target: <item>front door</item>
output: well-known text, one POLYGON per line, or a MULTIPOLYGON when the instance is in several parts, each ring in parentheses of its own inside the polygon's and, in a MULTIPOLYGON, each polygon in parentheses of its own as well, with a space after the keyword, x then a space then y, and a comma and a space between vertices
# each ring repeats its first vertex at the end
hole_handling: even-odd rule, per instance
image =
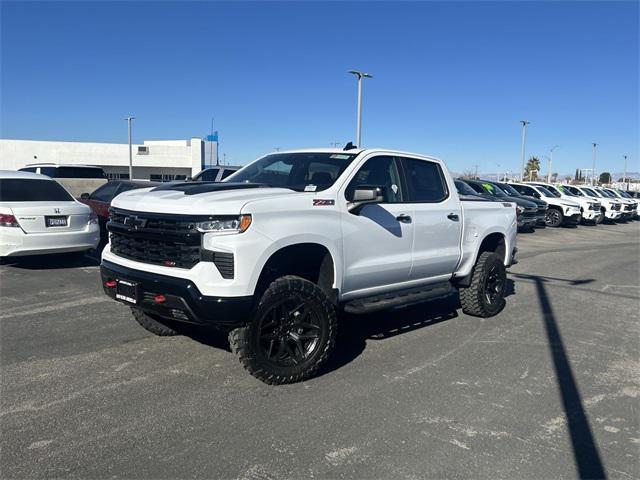
POLYGON ((393 156, 377 156, 367 158, 350 180, 344 192, 344 197, 347 202, 352 200, 355 187, 363 185, 384 187, 384 203, 364 205, 357 213, 348 212, 345 208, 342 214, 344 269, 342 292, 345 298, 372 295, 380 289, 408 281, 411 264, 412 247, 414 227, 412 218, 413 212, 410 204, 404 202, 405 190, 402 184, 398 162, 393 156))

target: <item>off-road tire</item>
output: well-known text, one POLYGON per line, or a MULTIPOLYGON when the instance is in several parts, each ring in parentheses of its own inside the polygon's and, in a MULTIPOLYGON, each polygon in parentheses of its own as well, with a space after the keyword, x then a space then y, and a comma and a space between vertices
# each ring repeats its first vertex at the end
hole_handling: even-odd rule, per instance
POLYGON ((275 385, 299 382, 312 377, 328 359, 335 346, 338 322, 335 307, 324 292, 315 284, 297 276, 287 275, 274 280, 265 291, 256 308, 252 319, 247 326, 232 330, 229 334, 230 346, 242 365, 251 375, 265 383, 275 385), (319 326, 317 342, 308 357, 299 364, 293 365, 280 365, 270 360, 269 353, 264 352, 262 332, 267 316, 283 299, 293 297, 302 302, 319 326))
POLYGON ((605 218, 605 210, 603 209, 602 208, 599 216, 598 216, 596 220, 596 224, 601 224, 604 222, 605 218))
POLYGON ((469 286, 460 288, 459 293, 463 312, 466 314, 479 317, 489 317, 495 315, 501 311, 505 304, 504 295, 506 287, 506 271, 503 263, 499 256, 492 252, 482 252, 479 257, 473 269, 471 281, 469 286), (485 295, 486 291, 487 278, 489 274, 494 268, 502 283, 502 285, 498 296, 494 302, 490 303, 485 295))
POLYGON ((132 314, 137 322, 148 331, 158 336, 171 336, 180 335, 177 329, 173 328, 169 320, 165 320, 155 316, 153 316, 144 312, 140 309, 135 307, 131 307, 132 314))
POLYGON ((555 228, 562 226, 564 220, 564 216, 563 212, 559 209, 555 208, 549 208, 547 211, 545 221, 547 226, 555 228))

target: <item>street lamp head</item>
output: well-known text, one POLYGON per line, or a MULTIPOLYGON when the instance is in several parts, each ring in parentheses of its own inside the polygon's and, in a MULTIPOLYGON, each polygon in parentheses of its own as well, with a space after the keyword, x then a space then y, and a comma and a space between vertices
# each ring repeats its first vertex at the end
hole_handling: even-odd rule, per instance
POLYGON ((347 72, 355 75, 359 78, 373 78, 372 75, 371 75, 367 73, 355 70, 351 70, 347 72))
POLYGON ((525 120, 521 120, 520 123, 524 126, 525 126, 531 123, 531 122, 525 120))

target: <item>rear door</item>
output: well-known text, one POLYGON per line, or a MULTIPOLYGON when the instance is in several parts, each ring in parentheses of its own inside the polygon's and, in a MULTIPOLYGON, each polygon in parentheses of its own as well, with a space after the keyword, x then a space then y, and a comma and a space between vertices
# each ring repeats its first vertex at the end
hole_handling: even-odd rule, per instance
POLYGON ((408 201, 412 204, 414 215, 414 232, 412 265, 409 276, 411 280, 441 279, 443 277, 452 275, 459 261, 461 253, 462 215, 460 202, 455 191, 454 183, 448 184, 442 168, 438 162, 402 156, 401 160, 408 191, 408 201))

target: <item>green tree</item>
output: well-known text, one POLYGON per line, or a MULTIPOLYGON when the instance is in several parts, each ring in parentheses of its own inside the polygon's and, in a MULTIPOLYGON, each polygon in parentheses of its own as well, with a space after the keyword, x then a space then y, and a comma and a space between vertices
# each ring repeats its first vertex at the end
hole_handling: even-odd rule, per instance
POLYGON ((533 156, 526 163, 524 174, 524 178, 527 180, 531 179, 532 180, 538 180, 538 174, 540 170, 540 161, 537 157, 533 156))
POLYGON ((599 182, 602 184, 607 184, 611 183, 611 174, 608 172, 602 172, 599 177, 599 182))

